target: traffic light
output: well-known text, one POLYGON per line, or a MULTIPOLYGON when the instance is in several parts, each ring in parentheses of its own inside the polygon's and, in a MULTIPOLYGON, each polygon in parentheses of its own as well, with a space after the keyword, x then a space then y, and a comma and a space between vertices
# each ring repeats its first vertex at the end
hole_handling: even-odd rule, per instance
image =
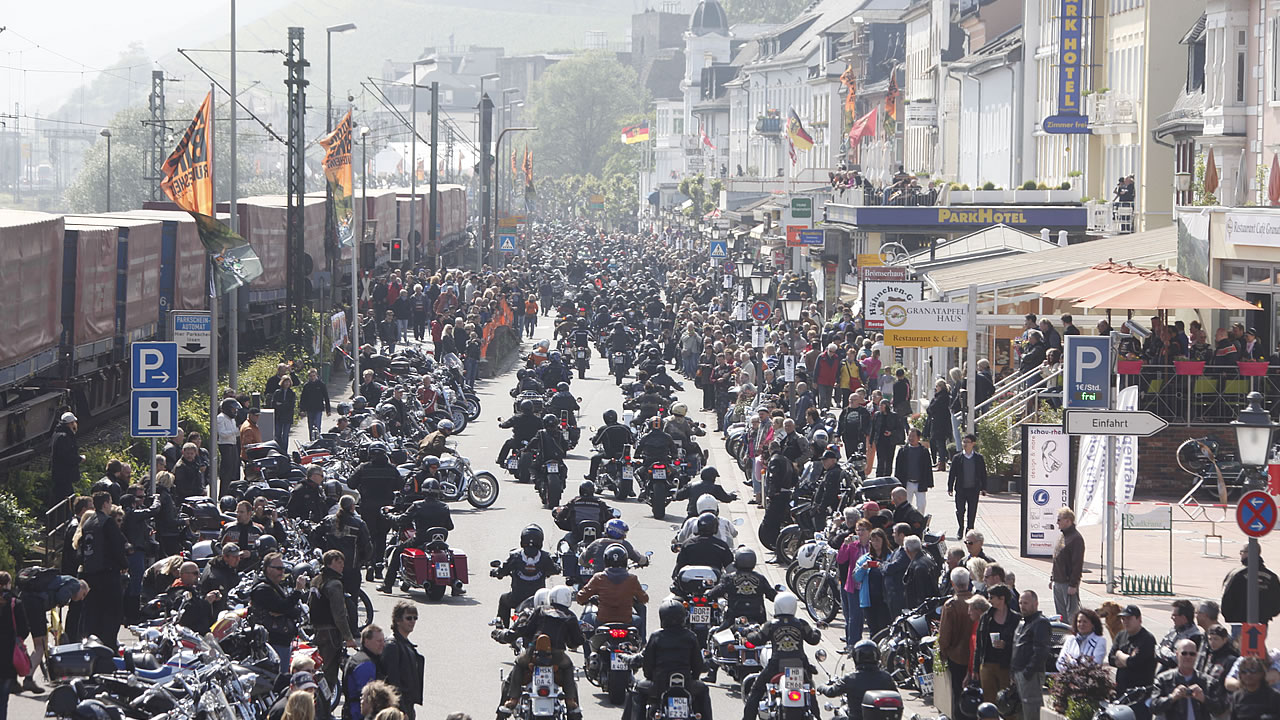
POLYGON ((401 239, 396 238, 391 241, 390 256, 390 262, 394 264, 398 264, 403 262, 403 251, 401 239))

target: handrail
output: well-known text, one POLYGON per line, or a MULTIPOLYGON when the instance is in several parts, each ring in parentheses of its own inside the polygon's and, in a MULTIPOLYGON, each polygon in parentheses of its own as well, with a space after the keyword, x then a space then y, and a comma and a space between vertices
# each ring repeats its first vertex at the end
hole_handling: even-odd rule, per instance
POLYGON ((993 393, 989 398, 976 406, 974 411, 980 411, 985 407, 1001 399, 1001 395, 1006 392, 1013 386, 1025 381, 1026 377, 1033 373, 1038 373, 1045 363, 1025 372, 1016 372, 1007 376, 994 385, 993 393))

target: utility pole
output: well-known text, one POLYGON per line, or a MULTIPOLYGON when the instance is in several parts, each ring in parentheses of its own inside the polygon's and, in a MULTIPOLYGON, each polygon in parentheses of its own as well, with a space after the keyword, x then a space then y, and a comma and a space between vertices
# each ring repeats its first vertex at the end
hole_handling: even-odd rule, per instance
POLYGON ((434 80, 431 84, 431 103, 430 158, 431 162, 429 198, 428 247, 437 254, 434 262, 443 269, 443 258, 440 257, 438 231, 439 224, 438 217, 438 200, 437 196, 439 179, 438 164, 438 126, 439 104, 439 82, 434 80))
POLYGON ((446 125, 446 178, 448 182, 453 182, 455 178, 453 169, 454 151, 454 134, 452 125, 446 125))
POLYGON ((161 175, 161 165, 166 158, 165 135, 165 110, 164 75, 162 70, 154 70, 151 75, 151 91, 149 97, 149 111, 150 143, 148 150, 148 179, 150 183, 150 198, 153 202, 162 200, 162 192, 160 187, 161 175))
MULTIPOLYGON (((230 77, 229 92, 231 100, 230 107, 230 135, 229 139, 230 159, 230 191, 228 202, 231 231, 238 233, 238 200, 237 124, 238 106, 237 75, 236 0, 230 0, 230 77)), ((238 286, 229 293, 227 323, 227 362, 230 389, 238 390, 238 304, 240 293, 238 286)))
POLYGON ((488 209, 490 205, 492 167, 494 158, 490 152, 492 137, 493 103, 487 94, 482 94, 480 102, 480 138, 479 149, 480 153, 481 223, 481 233, 477 246, 477 272, 483 269, 485 248, 491 238, 491 227, 488 209))
POLYGON ((285 65, 288 70, 286 85, 288 89, 288 126, 287 185, 286 281, 287 290, 286 335, 292 337, 296 312, 304 305, 301 262, 304 246, 303 207, 305 192, 305 89, 308 83, 305 78, 305 70, 309 65, 304 56, 304 28, 291 26, 288 30, 288 42, 285 65))

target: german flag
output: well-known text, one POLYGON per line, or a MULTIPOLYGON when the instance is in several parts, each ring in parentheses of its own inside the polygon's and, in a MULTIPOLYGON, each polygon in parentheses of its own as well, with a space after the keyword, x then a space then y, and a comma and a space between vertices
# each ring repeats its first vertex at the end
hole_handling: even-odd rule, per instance
POLYGON ((789 138, 793 146, 798 150, 807 150, 813 147, 813 140, 809 133, 804 129, 800 119, 794 109, 792 109, 789 116, 786 130, 789 138))
POLYGON ((634 125, 623 128, 621 135, 621 142, 625 144, 634 144, 642 142, 646 142, 650 139, 649 124, 647 120, 638 125, 634 125))

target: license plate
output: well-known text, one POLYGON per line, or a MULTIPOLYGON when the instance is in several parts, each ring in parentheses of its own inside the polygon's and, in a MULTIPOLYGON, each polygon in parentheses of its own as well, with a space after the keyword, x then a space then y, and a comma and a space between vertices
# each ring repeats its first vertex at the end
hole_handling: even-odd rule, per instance
POLYGON ((622 477, 625 479, 630 480, 634 479, 634 469, 627 467, 622 470, 622 477))
POLYGON ((558 463, 552 462, 546 464, 546 472, 549 474, 559 474, 559 467, 558 463))
POLYGON ((613 652, 611 659, 611 669, 616 670, 624 670, 628 669, 628 663, 626 658, 621 652, 613 652))
POLYGON ((685 697, 669 697, 667 703, 667 716, 672 720, 686 720, 689 716, 689 699, 685 697))
POLYGON ((744 659, 740 662, 744 666, 759 666, 759 661, 754 658, 749 657, 744 659))
POLYGON ((507 469, 512 470, 518 469, 518 465, 519 463, 518 458, 513 457, 507 460, 507 469))
POLYGON ((575 357, 580 358, 586 357, 586 351, 583 349, 578 349, 575 353, 575 357))
POLYGON ((802 668, 786 668, 784 678, 784 689, 789 691, 794 690, 801 690, 803 686, 804 674, 802 668))
POLYGON ((554 686, 554 668, 549 666, 535 666, 533 674, 533 684, 537 687, 549 687, 554 686))
POLYGON ((664 480, 668 477, 665 469, 653 469, 652 474, 653 478, 659 480, 664 480))
POLYGON ((447 578, 451 577, 451 570, 449 562, 435 562, 436 570, 436 574, 437 578, 447 578))
POLYGON ((612 359, 612 364, 615 366, 621 366, 625 364, 625 358, 621 357, 616 357, 612 359))
POLYGON ((707 606, 695 606, 690 608, 690 622, 693 624, 709 624, 711 620, 711 607, 707 606))

